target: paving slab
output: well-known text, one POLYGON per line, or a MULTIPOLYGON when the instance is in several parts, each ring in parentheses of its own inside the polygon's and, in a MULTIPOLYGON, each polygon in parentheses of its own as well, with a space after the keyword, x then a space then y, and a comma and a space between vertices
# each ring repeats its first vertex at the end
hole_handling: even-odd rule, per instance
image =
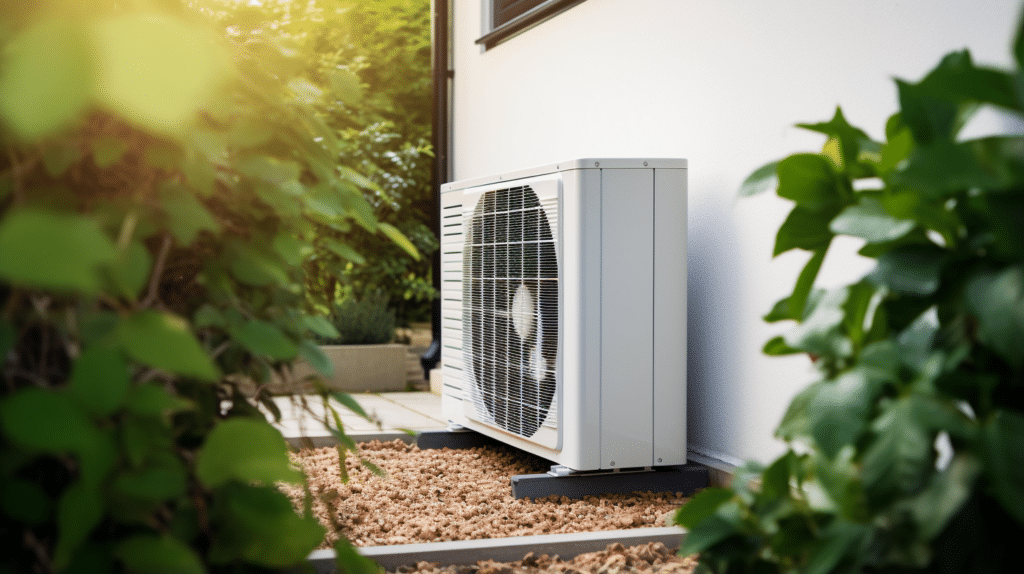
MULTIPOLYGON (((405 429, 414 431, 437 430, 446 428, 447 424, 440 411, 440 397, 427 392, 409 392, 405 393, 355 393, 351 395, 365 412, 379 421, 380 426, 357 415, 340 403, 331 401, 341 419, 347 434, 357 435, 379 433, 395 433, 405 429)), ((325 409, 319 397, 307 397, 307 404, 311 413, 304 412, 300 405, 294 404, 292 397, 283 396, 273 399, 282 413, 282 420, 274 425, 288 438, 328 436, 330 432, 317 419, 324 417, 325 409)))

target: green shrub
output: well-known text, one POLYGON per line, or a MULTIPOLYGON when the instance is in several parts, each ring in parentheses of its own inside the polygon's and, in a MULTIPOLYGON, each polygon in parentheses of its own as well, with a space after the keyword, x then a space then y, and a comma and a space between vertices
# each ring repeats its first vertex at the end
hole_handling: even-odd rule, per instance
POLYGON ((365 345, 389 343, 395 338, 395 312, 389 308, 387 298, 380 294, 358 298, 351 297, 338 304, 333 310, 331 321, 338 333, 337 337, 322 338, 323 344, 352 345, 365 345))
POLYGON ((678 511, 676 522, 691 529, 681 552, 701 552, 701 567, 716 572, 1010 572, 1020 568, 1014 547, 1024 534, 1024 138, 1018 135, 962 140, 957 132, 980 103, 1024 114, 1024 33, 1019 32, 1014 48, 1017 69, 1007 71, 974 66, 968 51, 950 53, 918 83, 897 81, 900 109, 886 124, 886 142, 876 142, 848 123, 839 109, 829 122, 799 126, 828 136, 823 152, 795 154, 757 170, 742 186, 744 196, 770 189, 796 204, 776 235, 775 255, 798 248, 813 253, 792 291, 765 316, 766 322, 793 320, 797 326, 764 345, 768 355, 809 354, 821 377, 795 397, 776 432, 790 450, 766 467, 752 463, 739 470, 730 489, 706 489, 678 511), (864 239, 860 254, 877 260, 873 272, 843 287, 826 290, 811 288, 829 246, 838 234, 864 239))
MULTIPOLYGON (((301 564, 325 533, 310 512, 310 496, 299 514, 273 483, 304 481, 291 466, 283 439, 264 417, 281 413, 266 394, 247 400, 236 383, 245 379, 265 381, 299 357, 326 369, 328 363, 311 338, 337 334, 329 322, 316 314, 306 269, 310 261, 346 262, 345 234, 355 227, 405 241, 399 232, 379 226, 360 188, 373 185, 340 161, 340 142, 323 120, 323 100, 330 91, 300 75, 306 55, 246 26, 243 12, 225 35, 174 1, 131 2, 18 1, 0 13, 0 141, 0 537, 0 572, 214 572, 277 571, 301 564)), ((373 571, 344 540, 338 547, 345 571, 373 571)), ((341 428, 333 428, 343 457, 352 445, 341 428)), ((342 73, 333 79, 340 94, 351 79, 342 73)), ((330 395, 361 414, 347 394, 330 395)), ((338 418, 331 407, 325 425, 338 418)))

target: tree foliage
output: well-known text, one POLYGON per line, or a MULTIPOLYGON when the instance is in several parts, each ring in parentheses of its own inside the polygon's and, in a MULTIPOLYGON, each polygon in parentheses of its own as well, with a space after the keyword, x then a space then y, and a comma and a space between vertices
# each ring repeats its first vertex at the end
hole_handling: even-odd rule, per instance
POLYGON ((810 354, 821 377, 795 397, 776 432, 791 448, 767 467, 752 462, 738 472, 731 488, 705 490, 677 512, 676 522, 692 529, 681 552, 701 552, 702 567, 714 572, 1007 572, 1017 568, 1012 544, 1024 534, 1024 200, 1024 137, 1011 134, 964 141, 957 133, 979 105, 993 106, 1018 115, 1024 113, 1024 22, 1015 45, 1016 70, 977 67, 966 50, 949 54, 919 82, 897 81, 900 111, 887 121, 885 142, 872 141, 864 131, 850 125, 839 109, 828 122, 799 125, 828 137, 822 153, 797 153, 758 170, 743 184, 743 196, 771 189, 796 204, 776 235, 775 254, 798 248, 813 253, 790 295, 773 306, 765 321, 795 321, 795 327, 764 345, 767 355, 810 354), (838 289, 813 289, 814 280, 833 239, 841 234, 865 241, 859 254, 875 259, 875 269, 862 278, 838 289))
MULTIPOLYGON (((377 187, 345 160, 337 129, 326 120, 359 86, 343 69, 327 88, 310 80, 305 59, 284 37, 257 33, 240 12, 226 28, 173 0, 9 3, 0 19, 0 141, 0 504, 1 570, 15 572, 205 572, 265 571, 300 565, 325 534, 310 512, 310 498, 298 514, 274 483, 304 481, 290 465, 284 441, 265 415, 281 416, 262 388, 251 399, 240 391, 243 381, 267 382, 272 373, 288 381, 291 362, 301 356, 313 364, 326 364, 311 337, 338 334, 315 310, 320 293, 310 290, 312 268, 328 260, 338 266, 356 258, 346 240, 356 228, 403 243, 405 236, 379 223, 363 191, 377 187)), ((321 394, 342 455, 351 447, 324 390, 321 394)), ((342 542, 348 570, 373 570, 342 542)))

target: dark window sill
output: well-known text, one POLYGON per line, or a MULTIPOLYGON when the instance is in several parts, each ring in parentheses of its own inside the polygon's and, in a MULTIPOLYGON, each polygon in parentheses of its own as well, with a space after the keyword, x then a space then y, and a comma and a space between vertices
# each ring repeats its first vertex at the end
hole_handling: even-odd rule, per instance
POLYGON ((542 22, 586 0, 550 0, 539 5, 491 31, 478 39, 475 43, 484 45, 485 49, 492 48, 506 39, 542 22))

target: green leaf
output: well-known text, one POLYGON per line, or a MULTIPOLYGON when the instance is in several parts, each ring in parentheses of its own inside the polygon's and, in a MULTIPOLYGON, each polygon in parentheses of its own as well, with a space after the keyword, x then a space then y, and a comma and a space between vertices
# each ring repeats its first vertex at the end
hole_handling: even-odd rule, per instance
POLYGON ((868 527, 858 524, 854 524, 838 518, 828 526, 821 534, 821 542, 816 544, 810 555, 804 572, 808 574, 829 574, 845 558, 853 558, 857 562, 856 549, 869 533, 868 527), (851 552, 855 556, 850 556, 851 552))
POLYGON ((780 161, 777 170, 779 182, 777 193, 780 197, 793 200, 800 206, 811 211, 818 211, 826 209, 833 209, 842 202, 838 186, 838 179, 834 169, 829 161, 821 155, 804 153, 792 155, 780 161))
POLYGON ((22 137, 28 140, 37 140, 76 121, 87 109, 91 102, 90 86, 92 69, 89 46, 80 24, 68 20, 47 18, 38 20, 7 43, 0 75, 0 117, 22 137))
POLYGON ((220 422, 208 436, 197 457, 196 474, 207 487, 214 488, 233 480, 243 483, 258 481, 270 484, 277 481, 298 482, 302 480, 302 474, 291 468, 287 446, 281 433, 265 421, 236 418, 220 422))
POLYGON ((1024 448, 1024 416, 1013 412, 1002 411, 982 427, 981 440, 984 470, 992 485, 995 496, 1004 508, 1019 524, 1024 525, 1024 448))
POLYGON ((116 256, 114 247, 93 219, 75 214, 67 214, 28 208, 23 208, 10 211, 0 224, 0 276, 14 283, 37 288, 94 293, 100 290, 101 282, 100 266, 113 262, 116 256))
POLYGON ((900 508, 905 508, 911 512, 920 530, 920 536, 925 540, 931 541, 944 530, 951 519, 958 513, 974 492, 975 481, 982 468, 978 460, 969 455, 956 455, 945 470, 934 474, 929 484, 923 491, 911 498, 897 503, 900 508))
POLYGON ((278 233, 273 240, 273 249, 287 264, 295 266, 301 265, 305 257, 312 254, 313 249, 309 244, 288 233, 278 233))
POLYGON ((845 209, 828 224, 829 229, 834 233, 848 235, 865 239, 869 243, 874 243, 892 241, 899 239, 911 231, 917 225, 913 220, 897 219, 885 211, 878 200, 868 197, 862 197, 859 203, 851 205, 845 209))
POLYGON ((148 282, 152 266, 152 258, 148 250, 141 241, 133 240, 126 247, 116 258, 109 267, 112 280, 118 292, 125 297, 131 300, 136 299, 139 294, 148 282))
POLYGON ((351 217, 361 226, 368 231, 372 233, 376 232, 377 226, 376 216, 372 206, 364 197, 362 193, 357 190, 351 189, 340 189, 335 191, 335 193, 340 193, 339 197, 347 215, 351 217))
POLYGON ((916 84, 911 84, 901 80, 896 80, 901 110, 901 121, 913 134, 914 140, 920 144, 929 144, 935 141, 945 140, 951 141, 959 128, 958 121, 960 109, 956 103, 936 97, 929 93, 928 89, 916 84))
POLYGON ((187 487, 187 475, 184 465, 171 452, 163 452, 161 456, 154 459, 154 463, 145 468, 137 470, 128 470, 116 476, 113 482, 113 488, 119 494, 132 499, 156 502, 174 499, 186 493, 187 487))
POLYGON ((29 450, 58 454, 77 452, 87 442, 95 439, 96 430, 86 415, 75 403, 70 394, 31 387, 16 392, 6 397, 0 404, 0 428, 11 442, 29 450), (60 420, 60 424, 53 423, 60 420))
POLYGON ((190 246, 200 231, 204 230, 215 232, 219 229, 219 225, 203 203, 187 190, 182 189, 166 188, 161 194, 161 205, 167 217, 167 225, 180 246, 190 246))
POLYGON ((264 182, 272 184, 281 184, 298 179, 301 174, 301 167, 296 161, 278 159, 270 156, 258 155, 243 159, 238 164, 238 169, 244 174, 264 182))
POLYGON ((334 96, 346 104, 351 105, 359 104, 363 98, 363 90, 358 77, 350 71, 345 69, 337 69, 330 76, 330 81, 334 96))
POLYGON ((95 59, 96 80, 95 96, 101 105, 146 129, 165 134, 178 135, 193 119, 196 112, 209 100, 228 74, 224 64, 227 60, 216 42, 202 29, 176 17, 162 14, 135 11, 96 20, 89 28, 91 54, 95 59))
POLYGON ((6 515, 15 520, 31 525, 37 525, 47 521, 50 517, 54 503, 38 483, 15 477, 11 478, 7 477, 0 486, 0 506, 6 515))
POLYGON ((57 513, 57 527, 58 537, 55 551, 54 564, 58 569, 63 569, 74 556, 76 552, 102 520, 104 512, 103 498, 96 489, 87 487, 83 482, 73 484, 65 490, 59 501, 57 513))
POLYGON ((359 554, 355 547, 344 537, 339 537, 334 546, 336 558, 336 567, 339 572, 344 572, 347 574, 379 574, 384 571, 378 564, 370 559, 359 554))
POLYGON ((773 161, 757 169, 746 178, 739 189, 738 196, 743 197, 748 197, 776 189, 778 182, 777 172, 779 161, 773 161))
POLYGON ((968 281, 965 294, 968 307, 972 314, 979 318, 978 338, 1001 356, 1011 365, 1018 369, 1024 366, 1024 266, 1014 265, 998 271, 979 274, 973 277, 968 281))
POLYGON ((196 406, 190 401, 172 394, 162 386, 154 383, 143 383, 130 388, 126 401, 126 407, 128 411, 138 415, 150 417, 160 417, 166 414, 189 410, 196 406))
POLYGON ((298 350, 298 346, 275 325, 266 321, 256 320, 249 320, 230 330, 232 337, 248 350, 254 354, 268 357, 273 360, 285 360, 294 358, 298 350))
POLYGON ((713 515, 720 506, 733 497, 733 492, 729 489, 711 487, 700 490, 686 503, 676 511, 674 518, 675 523, 686 528, 695 528, 697 524, 713 515))
POLYGON ((876 267, 867 277, 878 284, 898 292, 924 296, 933 294, 939 287, 941 271, 949 257, 940 247, 909 245, 896 248, 878 256, 876 267))
POLYGON ((915 146, 912 132, 907 128, 902 128, 882 146, 880 161, 876 167, 879 173, 884 176, 892 171, 904 160, 908 158, 915 146))
POLYGON ((954 102, 986 103, 1014 110, 1020 110, 1014 91, 1012 76, 1003 71, 975 66, 968 50, 963 50, 946 55, 937 67, 928 74, 919 84, 920 90, 932 96, 954 102))
POLYGON ((334 367, 331 361, 323 352, 318 345, 310 341, 303 341, 299 349, 299 356, 303 359, 318 372, 327 377, 333 376, 334 372, 334 367))
POLYGON ((933 440, 930 431, 921 419, 914 403, 918 399, 914 394, 892 402, 872 424, 875 437, 865 451, 862 460, 862 478, 868 495, 877 501, 884 501, 892 497, 904 496, 920 489, 933 469, 934 459, 933 440))
POLYGON ((199 329, 207 327, 218 327, 222 328, 226 327, 228 323, 226 318, 222 312, 209 303, 205 303, 197 310, 193 318, 193 323, 195 328, 199 329))
POLYGON ((329 338, 338 338, 340 335, 337 329, 326 317, 320 316, 303 315, 302 318, 303 325, 312 332, 322 337, 329 338))
POLYGON ((361 266, 366 263, 365 258, 348 245, 340 241, 328 237, 324 239, 324 245, 327 249, 346 260, 361 266))
POLYGON ((212 511, 214 527, 221 535, 214 539, 209 555, 212 562, 245 562, 277 568, 296 565, 307 558, 310 552, 322 542, 325 531, 313 516, 299 516, 295 511, 289 498, 271 486, 260 487, 234 483, 226 485, 220 492, 212 511))
POLYGON ((369 416, 362 407, 350 394, 344 392, 336 391, 330 393, 328 396, 347 408, 354 413, 363 418, 369 420, 369 416))
POLYGON ((78 142, 64 140, 55 142, 47 146, 43 150, 43 160, 44 166, 48 174, 54 178, 59 178, 73 165, 80 161, 83 156, 83 150, 78 142))
POLYGON ((123 139, 110 136, 103 136, 95 139, 92 143, 92 154, 93 160, 97 167, 102 168, 108 167, 119 161, 128 150, 128 143, 123 139))
POLYGON ((409 239, 397 228, 387 223, 381 222, 376 225, 381 232, 415 259, 419 261, 420 257, 419 252, 409 239))
POLYGON ((248 285, 261 286, 276 284, 285 284, 289 282, 288 272, 281 262, 272 257, 244 244, 236 243, 230 251, 228 264, 232 274, 241 282, 248 285))
POLYGON ((804 208, 797 204, 791 211, 777 232, 773 257, 792 249, 797 248, 813 251, 817 251, 826 247, 834 236, 829 227, 830 216, 825 216, 819 211, 813 211, 804 208))
POLYGON ((977 156, 968 144, 943 141, 917 147, 913 150, 902 168, 892 172, 889 177, 889 184, 909 187, 932 199, 939 198, 954 192, 974 188, 989 188, 999 185, 998 179, 982 165, 977 156))
POLYGON ((143 364, 185 376, 208 381, 216 380, 220 374, 208 355, 195 338, 185 320, 173 314, 150 310, 143 310, 120 320, 117 326, 117 338, 129 356, 143 364))
POLYGON ((840 328, 845 316, 843 306, 848 296, 848 289, 837 289, 826 292, 803 321, 783 336, 785 343, 791 347, 822 357, 839 357, 848 356, 852 351, 849 340, 842 333, 840 328))
POLYGON ((92 347, 86 349, 74 363, 68 389, 82 407, 94 416, 103 417, 111 414, 123 405, 128 394, 129 380, 128 365, 122 354, 115 349, 100 347, 92 347))
POLYGON ((821 133, 836 139, 839 145, 840 154, 842 159, 841 165, 836 167, 841 168, 845 167, 849 168, 855 165, 861 148, 861 141, 870 141, 869 137, 864 131, 849 124, 842 113, 841 108, 837 106, 833 117, 829 122, 812 124, 800 123, 797 127, 821 133))
POLYGON ((115 548, 113 553, 129 570, 137 572, 150 572, 164 574, 199 574, 207 571, 200 558, 191 547, 168 535, 138 534, 123 540, 115 548))
POLYGON ((793 348, 786 344, 784 336, 777 336, 766 342, 762 349, 763 354, 771 356, 782 356, 802 353, 801 350, 793 348))
MULTIPOLYGON (((790 314, 789 318, 801 321, 809 314, 808 304, 811 300, 813 285, 828 250, 828 245, 814 252, 799 275, 793 291, 787 301, 787 306, 790 314)), ((819 298, 815 297, 812 301, 816 304, 819 298)))
POLYGON ((687 555, 702 552, 731 536, 741 534, 738 523, 739 508, 735 503, 727 503, 719 507, 717 512, 698 523, 688 532, 678 551, 678 555, 687 555))
POLYGON ((834 459, 843 447, 854 444, 866 427, 875 401, 885 382, 894 375, 858 365, 840 374, 835 380, 825 382, 807 405, 808 413, 812 428, 812 434, 822 453, 830 459, 834 459))

